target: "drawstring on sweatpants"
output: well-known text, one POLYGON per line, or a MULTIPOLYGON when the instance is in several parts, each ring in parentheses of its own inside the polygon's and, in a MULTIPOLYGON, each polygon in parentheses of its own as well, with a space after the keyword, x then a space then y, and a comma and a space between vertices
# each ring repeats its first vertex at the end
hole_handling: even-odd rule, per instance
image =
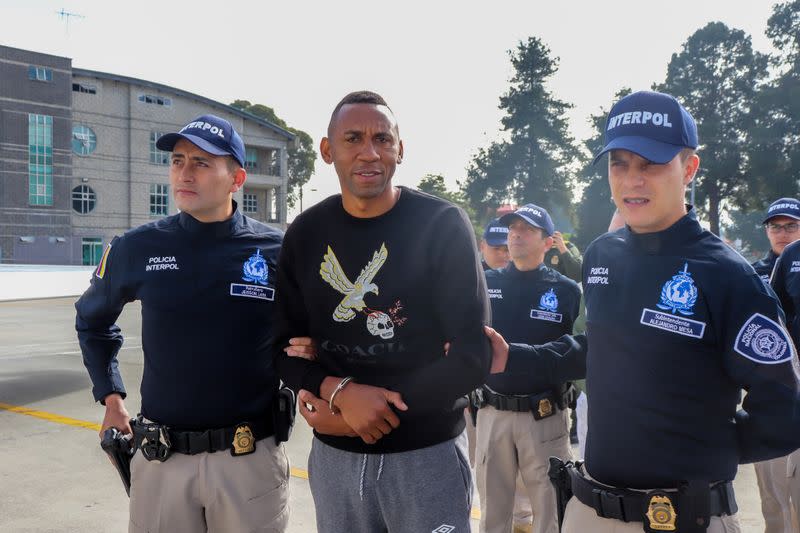
POLYGON ((364 454, 363 457, 361 472, 360 476, 359 491, 360 500, 363 501, 363 495, 364 483, 365 473, 367 461, 367 454, 364 454))
MULTIPOLYGON (((359 483, 359 496, 361 501, 363 501, 364 486, 366 469, 367 465, 368 454, 363 454, 362 464, 359 483)), ((383 468, 385 455, 381 454, 380 458, 378 471, 376 479, 376 482, 380 480, 383 468)))
POLYGON ((379 467, 377 476, 376 481, 379 481, 380 479, 384 463, 384 454, 381 454, 380 459, 379 467))

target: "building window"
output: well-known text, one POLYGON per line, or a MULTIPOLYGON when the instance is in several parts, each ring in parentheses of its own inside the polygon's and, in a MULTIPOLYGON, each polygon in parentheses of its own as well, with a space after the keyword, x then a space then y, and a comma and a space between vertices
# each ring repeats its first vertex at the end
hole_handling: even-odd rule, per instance
POLYGON ((84 156, 92 153, 96 147, 96 136, 93 130, 87 126, 78 124, 73 126, 72 133, 72 149, 75 154, 84 156))
POLYGON ((267 175, 280 176, 280 150, 274 149, 268 151, 267 156, 267 175))
POLYGON ((256 170, 258 167, 258 162, 257 153, 255 149, 251 148, 246 148, 245 169, 250 170, 256 170))
POLYGON ((72 202, 73 210, 81 214, 86 214, 90 212, 94 209, 96 202, 96 195, 92 188, 86 185, 82 185, 75 187, 72 191, 72 202))
POLYGON ((82 238, 82 264, 87 266, 92 265, 98 265, 102 257, 103 253, 102 238, 82 238))
POLYGON ((165 184, 150 184, 150 198, 149 205, 150 215, 159 216, 163 216, 167 215, 168 209, 168 204, 169 186, 165 184))
POLYGON ((150 163, 158 165, 170 165, 170 152, 159 150, 156 145, 157 141, 164 133, 159 132, 150 132, 150 163))
POLYGON ((143 103, 152 104, 168 107, 172 106, 171 105, 171 100, 170 98, 152 95, 147 94, 143 94, 138 96, 138 100, 143 103))
POLYGON ((243 211, 247 213, 256 213, 258 209, 258 202, 256 194, 243 193, 243 211))
POLYGON ((72 83, 72 91, 81 93, 90 94, 97 94, 97 89, 95 85, 84 84, 80 83, 72 83))
POLYGON ((29 183, 29 204, 33 206, 44 205, 49 206, 53 204, 52 190, 53 186, 52 176, 53 170, 53 134, 52 130, 53 124, 53 117, 47 115, 29 114, 29 163, 28 167, 29 183))
POLYGON ((43 81, 49 82, 52 81, 52 70, 48 68, 39 66, 30 65, 28 71, 28 76, 30 80, 43 81))

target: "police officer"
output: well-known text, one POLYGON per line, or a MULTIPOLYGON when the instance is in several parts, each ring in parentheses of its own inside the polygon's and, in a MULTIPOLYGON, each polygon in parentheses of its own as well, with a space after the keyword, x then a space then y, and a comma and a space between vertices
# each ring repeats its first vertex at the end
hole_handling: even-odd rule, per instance
MULTIPOLYGON (((587 380, 590 413, 585 465, 560 470, 569 478, 573 495, 566 507, 562 532, 599 532, 678 531, 682 533, 739 531, 732 484, 738 465, 786 455, 800 446, 800 400, 795 349, 783 324, 783 315, 776 298, 741 256, 699 225, 694 208, 683 204, 685 190, 699 166, 697 129, 693 118, 672 96, 653 92, 636 92, 614 104, 606 123, 606 144, 598 157, 609 152, 609 181, 613 199, 627 227, 596 239, 584 254, 583 279, 587 311, 587 380), (742 388, 748 390, 740 410, 736 411, 742 388)), ((561 340, 562 348, 556 355, 572 356, 581 349, 561 340)), ((510 353, 509 369, 526 361, 510 353)), ((546 359, 551 350, 542 346, 540 356, 546 359)), ((501 342, 493 337, 493 347, 503 349, 501 342)))
MULTIPOLYGON (((564 382, 581 374, 580 368, 576 375, 562 375, 558 377, 507 372, 490 376, 482 389, 483 405, 478 412, 476 458, 478 487, 481 498, 481 531, 488 533, 508 533, 512 522, 512 505, 516 479, 519 471, 533 511, 533 530, 537 533, 555 533, 557 529, 554 489, 547 476, 549 456, 569 456, 568 423, 565 394, 568 390, 564 382)), ((553 246, 554 225, 546 210, 533 204, 528 204, 502 217, 499 222, 509 227, 508 243, 511 262, 505 268, 486 272, 487 286, 492 306, 493 327, 508 340, 528 344, 542 344, 572 332, 573 324, 579 312, 581 294, 577 284, 544 264, 545 253, 553 246)))
POLYGON ((581 279, 582 263, 582 257, 577 247, 570 242, 565 240, 563 234, 559 231, 554 231, 553 236, 553 246, 547 252, 544 259, 546 265, 580 284, 581 279))
POLYGON ((142 342, 144 354, 141 414, 132 426, 138 451, 133 458, 129 530, 183 532, 285 531, 288 519, 288 461, 282 444, 277 444, 275 430, 286 431, 285 421, 277 410, 278 381, 271 358, 271 326, 275 299, 274 274, 283 233, 242 215, 231 196, 246 182, 244 142, 228 121, 213 115, 202 115, 177 132, 159 137, 157 148, 172 152, 169 179, 174 201, 180 213, 139 227, 111 240, 89 286, 77 303, 76 329, 96 400, 106 406, 102 428, 115 427, 130 433, 129 416, 123 401, 126 394, 116 357, 124 340, 115 322, 126 303, 139 299, 142 305, 142 342))
MULTIPOLYGON (((762 508, 768 533, 786 530, 797 531, 797 521, 800 517, 800 450, 794 452, 782 462, 777 459, 756 465, 762 499, 762 508), (771 494, 765 498, 765 492, 771 494), (768 511, 772 514, 767 516, 768 511)), ((788 325, 796 347, 800 341, 800 276, 800 240, 796 240, 784 248, 777 260, 771 279, 771 284, 777 295, 786 314, 788 325)), ((781 203, 788 204, 790 199, 781 199, 781 203)))
POLYGON ((761 278, 768 284, 776 261, 786 246, 796 240, 800 239, 799 225, 800 215, 800 201, 793 198, 780 198, 772 203, 769 207, 763 222, 770 245, 770 249, 762 259, 751 264, 761 278))
MULTIPOLYGON (((766 527, 764 533, 778 533, 798 530, 797 518, 792 516, 789 483, 791 478, 787 475, 788 457, 779 457, 768 461, 760 462, 754 464, 761 500, 761 505, 766 527)), ((752 265, 764 282, 769 283, 775 263, 787 245, 800 238, 798 220, 800 220, 800 202, 792 198, 781 198, 770 204, 763 222, 770 245, 770 249, 764 257, 752 265)))
POLYGON ((508 228, 500 223, 498 219, 493 219, 486 226, 480 245, 482 260, 482 266, 485 271, 491 269, 499 269, 505 267, 509 261, 509 253, 507 245, 508 228))

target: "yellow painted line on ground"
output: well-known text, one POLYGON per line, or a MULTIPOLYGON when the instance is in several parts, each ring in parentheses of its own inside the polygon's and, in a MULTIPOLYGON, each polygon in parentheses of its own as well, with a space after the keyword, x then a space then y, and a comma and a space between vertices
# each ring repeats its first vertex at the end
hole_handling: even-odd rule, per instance
POLYGON ((0 409, 41 419, 60 424, 89 429, 99 432, 101 428, 100 424, 93 423, 41 411, 19 406, 16 406, 0 402, 0 409))
MULTIPOLYGON (((93 423, 63 416, 43 411, 36 410, 25 407, 8 404, 0 402, 0 410, 3 410, 37 418, 51 422, 76 427, 93 430, 99 432, 101 428, 100 424, 93 423)), ((301 479, 308 480, 308 474, 307 470, 291 467, 290 472, 291 476, 301 479)), ((471 510, 471 519, 480 520, 480 509, 473 507, 471 510)))

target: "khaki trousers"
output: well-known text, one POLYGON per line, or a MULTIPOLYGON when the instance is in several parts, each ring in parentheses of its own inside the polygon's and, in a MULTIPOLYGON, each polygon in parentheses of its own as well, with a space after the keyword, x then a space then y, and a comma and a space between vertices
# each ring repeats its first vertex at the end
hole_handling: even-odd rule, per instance
POLYGON ((568 434, 568 420, 566 411, 557 411, 556 415, 536 422, 531 412, 500 411, 488 405, 478 412, 476 455, 477 484, 481 500, 481 513, 480 532, 485 533, 508 533, 511 529, 517 474, 521 475, 534 517, 533 533, 557 533, 557 527, 555 491, 548 477, 549 457, 556 456, 566 460, 571 458, 568 434))
MULTIPOLYGON (((642 522, 625 522, 618 520, 599 517, 594 509, 585 505, 574 497, 569 502, 566 509, 564 521, 561 533, 640 533, 644 532, 642 522)), ((737 519, 735 516, 712 517, 706 533, 742 533, 737 519)))
POLYGON ((765 521, 765 533, 793 533, 799 530, 790 502, 789 481, 793 478, 789 478, 788 465, 788 457, 781 457, 754 464, 761 500, 762 513, 765 521))
POLYGON ((215 532, 246 533, 253 532, 282 533, 286 530, 289 514, 288 493, 289 464, 283 445, 276 446, 273 436, 257 441, 255 453, 234 457, 227 451, 189 455, 174 453, 165 462, 147 461, 138 451, 133 458, 131 468, 130 520, 129 533, 154 533, 158 532, 181 533, 215 532))
POLYGON ((795 524, 795 531, 799 531, 800 527, 797 527, 797 523, 800 522, 800 450, 797 450, 789 455, 787 461, 787 474, 791 503, 796 521, 795 524))

